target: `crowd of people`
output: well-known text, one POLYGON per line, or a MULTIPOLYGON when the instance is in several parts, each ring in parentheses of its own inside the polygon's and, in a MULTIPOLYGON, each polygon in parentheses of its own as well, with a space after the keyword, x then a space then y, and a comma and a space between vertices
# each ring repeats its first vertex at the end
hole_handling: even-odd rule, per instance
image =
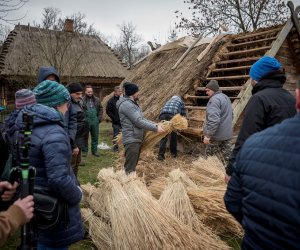
MULTIPOLYGON (((245 109, 243 120, 235 145, 232 147, 233 131, 232 127, 233 113, 230 98, 221 91, 217 80, 208 81, 205 91, 209 99, 206 108, 206 118, 203 129, 203 143, 205 147, 205 157, 217 155, 224 164, 226 172, 225 177, 227 188, 224 198, 226 208, 244 228, 245 234, 242 243, 242 249, 297 249, 300 244, 300 197, 298 193, 300 189, 300 164, 299 140, 300 110, 300 80, 297 84, 296 98, 283 88, 286 77, 278 60, 272 57, 264 56, 252 65, 250 72, 250 79, 252 87, 252 95, 245 109)), ((33 218, 34 208, 34 200, 32 195, 15 199, 19 184, 15 182, 9 183, 9 175, 6 169, 20 165, 21 159, 17 143, 19 132, 24 125, 22 119, 24 113, 33 115, 31 139, 32 147, 29 151, 29 163, 37 169, 33 187, 45 189, 51 195, 63 200, 67 205, 67 221, 60 221, 54 227, 46 229, 37 228, 37 249, 68 249, 69 245, 82 239, 84 234, 79 205, 83 195, 77 177, 79 166, 84 164, 81 157, 86 157, 88 152, 88 138, 91 133, 91 142, 90 149, 93 157, 99 157, 97 150, 99 134, 99 126, 103 117, 103 108, 99 99, 94 95, 92 86, 88 85, 84 87, 79 83, 70 83, 65 87, 61 84, 58 72, 52 67, 42 67, 39 72, 37 85, 33 90, 23 89, 16 92, 15 97, 16 110, 11 113, 4 124, 5 138, 0 137, 1 147, 1 174, 2 178, 0 183, 1 199, 0 226, 0 247, 10 234, 33 218), (12 200, 5 208, 1 205, 8 200, 12 200), (2 147, 7 142, 8 148, 2 147)), ((134 83, 125 81, 123 88, 115 86, 113 96, 107 101, 106 112, 112 121, 113 139, 113 151, 118 153, 119 149, 116 138, 121 131, 125 154, 124 170, 128 174, 135 172, 138 162, 146 129, 160 134, 165 132, 161 125, 145 118, 138 103, 140 96, 139 86, 134 83)), ((169 121, 177 114, 187 116, 185 104, 178 94, 168 100, 158 113, 160 121, 169 121)), ((177 158, 177 132, 173 132, 160 140, 157 160, 164 162, 168 139, 171 156, 177 158)))

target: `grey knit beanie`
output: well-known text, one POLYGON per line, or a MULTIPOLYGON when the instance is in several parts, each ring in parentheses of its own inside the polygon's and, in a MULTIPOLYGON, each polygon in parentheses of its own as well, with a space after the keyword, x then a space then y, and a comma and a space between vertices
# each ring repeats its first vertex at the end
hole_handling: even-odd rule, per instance
POLYGON ((214 80, 210 80, 210 81, 206 86, 206 88, 211 90, 215 92, 217 92, 219 90, 219 86, 218 81, 214 80))

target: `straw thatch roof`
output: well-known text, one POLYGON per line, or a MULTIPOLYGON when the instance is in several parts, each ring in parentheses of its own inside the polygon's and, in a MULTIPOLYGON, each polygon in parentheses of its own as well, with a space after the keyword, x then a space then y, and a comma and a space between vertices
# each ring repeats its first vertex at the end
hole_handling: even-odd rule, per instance
MULTIPOLYGON (((196 39, 189 37, 184 37, 167 44, 154 51, 135 65, 135 67, 132 72, 128 75, 124 81, 131 81, 138 84, 142 95, 140 98, 140 104, 144 112, 145 117, 151 120, 157 119, 160 109, 169 98, 174 95, 183 95, 192 89, 193 84, 197 79, 201 80, 205 78, 208 68, 212 61, 213 57, 220 47, 224 42, 222 39, 212 45, 212 48, 200 62, 196 58, 205 50, 211 39, 204 39, 203 42, 199 41, 193 48, 179 65, 173 70, 172 68, 187 49, 196 39)), ((110 96, 104 98, 103 104, 105 105, 110 96)))
POLYGON ((124 79, 128 72, 111 48, 106 44, 97 36, 85 35, 74 32, 61 31, 57 31, 21 25, 17 25, 9 34, 0 53, 0 78, 4 77, 17 76, 27 77, 36 79, 38 68, 41 66, 54 66, 59 72, 62 77, 66 81, 74 79, 84 82, 94 83, 101 82, 107 83, 111 79, 124 79))

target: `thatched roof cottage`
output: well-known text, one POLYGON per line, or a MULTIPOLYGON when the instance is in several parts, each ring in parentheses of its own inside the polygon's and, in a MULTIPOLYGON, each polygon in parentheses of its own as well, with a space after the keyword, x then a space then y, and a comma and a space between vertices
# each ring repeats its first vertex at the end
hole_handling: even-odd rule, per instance
POLYGON ((0 56, 0 96, 2 102, 13 103, 14 99, 13 95, 16 90, 22 87, 27 87, 36 85, 37 81, 37 74, 40 66, 54 66, 58 71, 61 77, 61 81, 65 84, 71 81, 78 81, 85 85, 90 83, 94 88, 95 94, 101 98, 111 92, 114 86, 120 84, 127 75, 128 71, 120 61, 114 51, 97 36, 80 34, 73 31, 73 20, 67 19, 65 23, 65 29, 62 31, 58 31, 22 25, 16 25, 13 31, 11 31, 1 49, 0 56))

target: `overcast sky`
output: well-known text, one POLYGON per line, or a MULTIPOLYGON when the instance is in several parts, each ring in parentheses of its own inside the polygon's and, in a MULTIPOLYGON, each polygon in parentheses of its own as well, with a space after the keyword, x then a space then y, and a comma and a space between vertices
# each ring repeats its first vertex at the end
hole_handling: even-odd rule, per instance
MULTIPOLYGON (((33 23, 33 21, 40 23, 42 18, 42 12, 45 7, 54 7, 61 10, 62 17, 69 16, 72 14, 80 12, 86 15, 86 20, 88 24, 93 24, 97 31, 99 31, 107 36, 118 36, 120 33, 118 26, 125 22, 132 22, 136 27, 137 34, 140 34, 145 41, 149 41, 166 42, 170 33, 170 28, 174 27, 174 23, 176 19, 174 12, 178 10, 188 13, 188 9, 189 5, 183 3, 185 0, 46 0, 29 0, 29 2, 19 11, 21 15, 27 13, 24 19, 19 22, 23 24, 33 23)), ((294 0, 294 5, 300 5, 300 0, 294 0)))
POLYGON ((74 13, 80 12, 86 15, 86 20, 88 24, 92 24, 99 31, 104 34, 109 36, 112 35, 116 36, 120 33, 117 25, 120 25, 124 22, 132 22, 136 27, 137 33, 141 35, 145 41, 157 39, 161 42, 165 41, 169 35, 169 31, 176 19, 174 12, 177 10, 188 10, 188 5, 183 3, 183 0, 46 0, 29 0, 29 2, 24 6, 20 12, 27 12, 26 17, 19 22, 23 24, 33 23, 33 21, 40 23, 42 18, 42 12, 44 7, 54 7, 61 10, 62 17, 69 16, 74 13))

